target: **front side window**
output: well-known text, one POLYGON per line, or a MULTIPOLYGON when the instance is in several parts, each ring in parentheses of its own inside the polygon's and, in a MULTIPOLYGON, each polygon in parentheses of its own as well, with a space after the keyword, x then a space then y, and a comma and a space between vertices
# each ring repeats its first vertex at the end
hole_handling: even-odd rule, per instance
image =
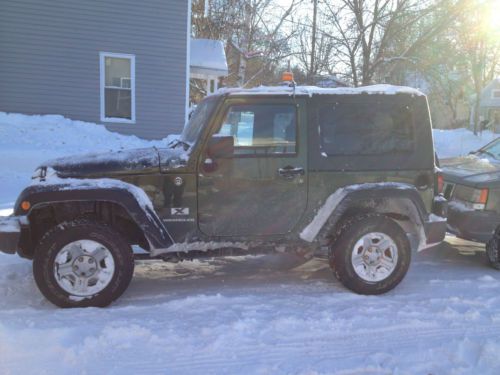
POLYGON ((406 153, 414 150, 415 143, 413 114, 409 104, 388 99, 384 100, 374 98, 362 103, 336 101, 319 106, 318 117, 320 131, 321 151, 327 155, 369 155, 406 153))
POLYGON ((135 57, 131 55, 104 53, 100 53, 101 95, 101 121, 114 122, 135 122, 135 57))
POLYGON ((273 105, 261 104, 259 105, 235 105, 230 107, 221 126, 218 134, 228 136, 234 136, 235 155, 286 154, 296 154, 296 135, 297 131, 296 110, 295 106, 286 104, 279 104, 273 105))

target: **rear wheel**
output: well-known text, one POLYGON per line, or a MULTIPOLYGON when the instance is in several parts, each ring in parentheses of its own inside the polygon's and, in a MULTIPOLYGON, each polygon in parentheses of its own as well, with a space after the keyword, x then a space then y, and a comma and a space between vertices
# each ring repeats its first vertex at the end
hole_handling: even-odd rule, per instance
POLYGON ((48 232, 42 239, 36 249, 33 262, 33 270, 36 283, 43 295, 54 304, 61 307, 84 307, 91 306, 102 307, 106 306, 119 297, 129 285, 133 274, 134 266, 133 254, 130 246, 117 231, 103 223, 87 220, 75 220, 58 225, 48 232))
POLYGON ((331 249, 332 263, 336 277, 348 288, 360 294, 379 294, 387 292, 399 284, 406 274, 411 260, 411 247, 406 234, 397 223, 384 215, 372 214, 353 218, 344 223, 331 249))

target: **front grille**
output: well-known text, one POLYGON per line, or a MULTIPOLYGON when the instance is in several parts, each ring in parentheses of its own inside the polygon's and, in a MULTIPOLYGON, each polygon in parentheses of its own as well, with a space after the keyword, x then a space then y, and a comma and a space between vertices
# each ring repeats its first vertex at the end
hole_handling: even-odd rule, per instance
POLYGON ((453 194, 455 188, 455 184, 451 183, 445 181, 444 184, 443 191, 444 197, 448 200, 450 200, 453 194))

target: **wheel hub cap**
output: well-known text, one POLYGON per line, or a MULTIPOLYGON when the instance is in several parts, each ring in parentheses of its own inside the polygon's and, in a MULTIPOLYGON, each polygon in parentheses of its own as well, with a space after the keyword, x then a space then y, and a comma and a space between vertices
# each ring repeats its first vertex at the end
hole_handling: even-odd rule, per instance
POLYGON ((95 274, 97 270, 96 259, 92 256, 84 255, 78 257, 72 262, 73 266, 73 271, 76 276, 83 277, 89 277, 95 274))
POLYGON ((110 282, 114 274, 115 269, 115 265, 113 257, 110 251, 104 246, 96 241, 88 240, 78 240, 68 244, 61 249, 56 256, 54 266, 54 276, 56 281, 61 288, 72 295, 85 297, 93 295, 103 290, 110 282))
POLYGON ((364 235, 357 241, 352 251, 352 255, 351 259, 354 270, 359 277, 368 282, 378 282, 385 279, 391 275, 397 266, 398 254, 397 247, 393 239, 384 233, 378 232, 372 232, 364 235))

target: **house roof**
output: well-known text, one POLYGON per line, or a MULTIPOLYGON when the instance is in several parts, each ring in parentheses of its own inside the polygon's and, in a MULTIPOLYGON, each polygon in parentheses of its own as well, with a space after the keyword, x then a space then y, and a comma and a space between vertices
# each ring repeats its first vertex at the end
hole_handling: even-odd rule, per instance
POLYGON ((223 42, 218 40, 200 39, 191 39, 190 56, 190 68, 191 74, 219 76, 228 76, 228 67, 223 42))

